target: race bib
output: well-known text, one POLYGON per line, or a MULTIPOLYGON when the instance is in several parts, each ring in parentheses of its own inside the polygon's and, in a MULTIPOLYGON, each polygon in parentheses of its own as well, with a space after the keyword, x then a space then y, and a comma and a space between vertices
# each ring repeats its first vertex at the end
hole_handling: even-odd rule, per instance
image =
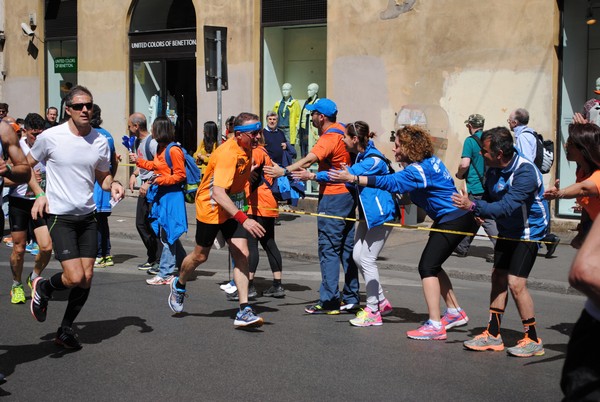
POLYGON ((229 197, 238 209, 244 212, 248 212, 248 206, 246 197, 245 192, 238 192, 240 193, 229 194, 229 197))

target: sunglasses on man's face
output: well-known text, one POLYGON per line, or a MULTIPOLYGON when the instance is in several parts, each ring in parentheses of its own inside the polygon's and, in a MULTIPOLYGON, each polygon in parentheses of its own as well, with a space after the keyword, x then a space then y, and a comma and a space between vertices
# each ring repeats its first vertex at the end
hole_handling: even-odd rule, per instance
POLYGON ((74 110, 79 111, 83 110, 84 106, 87 110, 91 110, 93 106, 93 102, 90 102, 86 103, 77 103, 69 105, 70 108, 74 110))

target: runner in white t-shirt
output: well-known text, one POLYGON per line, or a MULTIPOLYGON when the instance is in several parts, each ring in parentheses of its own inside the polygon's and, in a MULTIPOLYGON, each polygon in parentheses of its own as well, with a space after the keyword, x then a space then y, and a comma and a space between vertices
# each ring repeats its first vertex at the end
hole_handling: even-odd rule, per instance
MULTIPOLYGON (((7 179, 5 184, 11 187, 9 193, 9 217, 11 234, 13 241, 13 246, 10 258, 10 263, 13 279, 11 290, 11 303, 16 304, 26 303, 26 298, 22 281, 22 276, 28 231, 32 228, 39 247, 39 252, 35 258, 34 269, 27 279, 28 284, 32 287, 32 281, 40 275, 49 262, 52 252, 52 244, 45 218, 39 217, 33 218, 31 212, 35 199, 35 191, 42 192, 45 186, 45 167, 41 162, 34 167, 29 184, 17 184, 7 179)), ((35 142, 37 137, 45 128, 45 119, 37 113, 31 113, 26 116, 24 123, 25 127, 25 136, 20 139, 19 143, 22 151, 26 155, 30 152, 30 148, 35 142)))
POLYGON ((93 268, 97 250, 97 227, 94 217, 95 205, 93 197, 94 181, 98 181, 104 190, 110 190, 113 198, 117 200, 123 198, 124 190, 120 182, 114 180, 109 170, 110 154, 107 139, 91 127, 90 123, 93 101, 92 93, 86 87, 76 86, 69 91, 65 98, 66 111, 71 117, 67 123, 48 129, 38 137, 27 158, 30 165, 34 166, 40 161, 46 164, 46 194, 36 191, 36 200, 32 210, 32 216, 41 216, 46 212, 56 258, 60 261, 63 271, 54 275, 48 279, 36 278, 33 283, 31 310, 33 316, 40 322, 45 321, 48 301, 54 290, 71 289, 67 307, 61 324, 54 342, 67 348, 80 349, 81 345, 72 328, 72 324, 85 303, 89 294, 93 273, 93 268))

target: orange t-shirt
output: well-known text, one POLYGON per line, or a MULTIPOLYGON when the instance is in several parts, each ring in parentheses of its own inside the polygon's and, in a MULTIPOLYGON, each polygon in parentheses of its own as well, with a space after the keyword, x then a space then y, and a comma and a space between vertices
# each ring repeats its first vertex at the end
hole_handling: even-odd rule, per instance
MULTIPOLYGON (((346 149, 343 139, 345 132, 345 127, 341 124, 336 122, 329 127, 319 138, 317 142, 313 147, 310 152, 317 156, 319 161, 318 166, 318 171, 327 171, 331 169, 341 170, 343 164, 350 165, 350 156, 346 149)), ((337 183, 321 182, 319 185, 319 194, 330 195, 348 193, 345 183, 337 183)))
POLYGON ((196 196, 196 217, 198 221, 209 224, 221 224, 231 217, 223 208, 212 199, 213 186, 224 188, 241 211, 246 204, 245 187, 250 175, 251 165, 250 153, 238 145, 236 138, 232 137, 214 150, 210 157, 196 196))
MULTIPOLYGON (((250 183, 247 183, 246 188, 246 193, 249 209, 248 214, 265 217, 278 217, 279 215, 277 202, 268 186, 263 182, 254 192, 250 193, 250 183)), ((258 167, 263 166, 273 166, 273 163, 266 150, 262 145, 252 150, 252 163, 258 167)), ((273 179, 264 175, 264 180, 268 180, 272 186, 273 179)))
POLYGON ((136 165, 149 171, 152 171, 159 176, 155 179, 154 183, 160 186, 166 186, 176 184, 186 180, 185 161, 183 151, 177 146, 171 146, 170 153, 171 161, 173 166, 171 170, 166 161, 165 156, 166 147, 160 151, 153 160, 138 159, 136 165))
MULTIPOLYGON (((577 197, 577 201, 586 211, 593 222, 600 212, 600 197, 594 197, 586 196, 584 197, 577 197)), ((577 182, 590 181, 594 183, 600 192, 600 170, 595 170, 588 178, 577 177, 577 182)))

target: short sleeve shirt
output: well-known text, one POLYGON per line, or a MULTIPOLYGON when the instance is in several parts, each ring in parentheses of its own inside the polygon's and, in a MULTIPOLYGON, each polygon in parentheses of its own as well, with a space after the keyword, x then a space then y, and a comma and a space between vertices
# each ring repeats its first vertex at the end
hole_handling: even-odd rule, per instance
MULTIPOLYGON (((345 127, 339 123, 333 123, 321 136, 310 152, 318 157, 318 172, 327 171, 331 169, 340 170, 343 164, 350 165, 350 156, 346 149, 343 139, 345 132, 345 127)), ((325 195, 331 195, 347 193, 348 191, 344 183, 338 183, 320 182, 319 193, 325 195)))
MULTIPOLYGON (((600 198, 596 197, 584 196, 586 197, 578 197, 577 201, 587 212, 592 220, 595 220, 600 212, 600 198)), ((582 180, 576 180, 579 182, 586 181, 590 181, 594 183, 600 194, 600 170, 596 170, 591 176, 582 180)))
POLYGON ((207 167, 197 192, 196 201, 196 217, 198 221, 209 224, 221 224, 231 217, 221 206, 212 199, 213 189, 217 186, 225 189, 234 203, 245 202, 245 187, 250 175, 251 165, 251 153, 239 146, 235 137, 232 137, 214 150, 209 159, 207 167))
MULTIPOLYGON (((249 208, 248 213, 254 215, 265 217, 275 217, 279 216, 278 209, 277 211, 278 205, 269 187, 264 181, 254 192, 250 193, 250 184, 246 184, 246 192, 249 208)), ((252 163, 257 166, 271 166, 273 165, 272 161, 264 147, 260 146, 252 150, 252 163)), ((273 182, 271 178, 263 175, 265 181, 268 181, 271 186, 273 182)))
POLYGON ((70 132, 68 122, 48 129, 38 136, 30 152, 35 160, 46 164, 46 193, 51 214, 60 215, 84 215, 94 212, 96 206, 93 197, 93 192, 95 180, 95 171, 108 172, 110 167, 110 151, 107 139, 93 128, 86 136, 78 136, 70 132))
MULTIPOLYGON (((481 148, 475 139, 470 136, 466 139, 464 143, 461 158, 470 158, 470 164, 466 178, 467 189, 470 194, 480 195, 484 193, 482 182, 483 182, 485 168, 484 167, 484 160, 481 154, 481 148)), ((477 131, 474 135, 481 139, 482 131, 477 131)))

